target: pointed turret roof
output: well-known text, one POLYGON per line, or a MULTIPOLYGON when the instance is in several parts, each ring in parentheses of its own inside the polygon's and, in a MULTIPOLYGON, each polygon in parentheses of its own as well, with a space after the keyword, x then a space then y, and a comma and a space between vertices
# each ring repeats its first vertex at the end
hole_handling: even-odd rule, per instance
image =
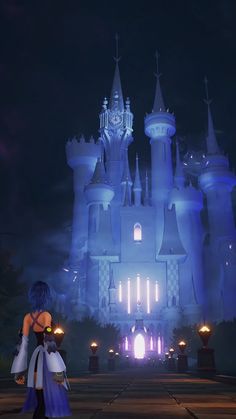
POLYGON ((211 104, 211 100, 209 100, 208 89, 208 81, 206 77, 205 76, 204 83, 205 81, 206 91, 206 96, 205 103, 207 104, 208 110, 208 127, 207 144, 207 152, 210 154, 220 154, 220 150, 217 142, 214 127, 213 122, 210 105, 211 104))
POLYGON ((125 192, 123 206, 131 206, 131 202, 130 195, 129 187, 128 178, 126 181, 125 188, 125 192))
POLYGON ((104 165, 100 158, 98 158, 92 178, 90 182, 92 184, 107 184, 109 183, 108 180, 105 170, 104 165))
POLYGON ((135 178, 133 188, 134 192, 136 190, 142 190, 141 182, 140 180, 139 165, 139 161, 138 154, 136 154, 136 165, 135 178))
POLYGON ((132 180, 131 178, 129 165, 128 154, 128 148, 126 148, 124 152, 124 168, 122 177, 121 182, 122 183, 126 183, 126 181, 127 179, 129 183, 132 184, 132 180))
POLYGON ((158 52, 156 52, 156 59, 157 71, 155 75, 156 75, 156 87, 154 103, 153 108, 153 112, 161 112, 159 111, 165 112, 166 110, 162 94, 160 83, 160 77, 161 75, 158 70, 158 52))
POLYGON ((176 161, 175 176, 174 181, 175 179, 175 185, 178 187, 182 187, 184 186, 185 178, 184 174, 182 161, 180 160, 179 145, 178 141, 176 141, 176 161))

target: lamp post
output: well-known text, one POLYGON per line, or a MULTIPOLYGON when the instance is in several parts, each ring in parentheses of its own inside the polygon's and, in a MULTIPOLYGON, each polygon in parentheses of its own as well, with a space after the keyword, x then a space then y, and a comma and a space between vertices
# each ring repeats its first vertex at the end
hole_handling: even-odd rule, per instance
POLYGON ((168 370, 170 371, 174 371, 176 370, 175 359, 173 356, 175 351, 175 350, 172 346, 169 350, 168 365, 168 370))
POLYGON ((113 349, 111 349, 113 348, 109 349, 108 354, 109 354, 108 359, 108 371, 114 371, 115 369, 115 353, 113 349))
POLYGON ((202 342, 202 348, 198 349, 197 358, 197 365, 198 371, 200 375, 205 377, 207 376, 211 376, 215 374, 215 368, 214 349, 210 348, 208 348, 208 342, 210 337, 212 333, 212 331, 209 326, 203 325, 202 327, 198 329, 198 334, 202 342))
POLYGON ((97 342, 93 341, 90 345, 90 349, 92 353, 93 354, 89 356, 89 371, 92 373, 97 373, 99 370, 99 358, 97 354, 96 356, 97 349, 98 351, 98 346, 97 342))
POLYGON ((60 327, 58 325, 53 331, 54 337, 57 347, 57 349, 61 356, 65 364, 66 364, 66 351, 63 349, 59 348, 61 345, 64 338, 65 334, 64 330, 60 327))
POLYGON ((185 350, 187 345, 185 341, 183 340, 181 340, 178 344, 179 349, 180 353, 178 354, 177 363, 177 368, 178 372, 183 373, 187 371, 188 369, 188 359, 186 353, 185 355, 185 350))

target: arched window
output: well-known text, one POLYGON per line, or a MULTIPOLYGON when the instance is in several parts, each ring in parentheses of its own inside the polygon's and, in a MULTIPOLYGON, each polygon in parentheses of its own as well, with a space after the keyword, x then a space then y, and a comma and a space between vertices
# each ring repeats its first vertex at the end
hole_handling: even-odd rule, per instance
POLYGON ((142 228, 140 223, 135 223, 134 226, 134 241, 138 242, 142 241, 142 228))

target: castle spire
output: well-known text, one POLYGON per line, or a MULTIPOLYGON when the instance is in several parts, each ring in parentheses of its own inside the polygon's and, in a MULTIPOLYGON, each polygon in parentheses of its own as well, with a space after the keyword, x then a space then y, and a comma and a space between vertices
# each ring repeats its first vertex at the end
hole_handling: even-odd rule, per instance
POLYGON ((128 179, 126 179, 125 188, 124 198, 123 202, 123 206, 128 207, 126 206, 131 206, 131 201, 129 188, 129 184, 128 179))
POLYGON ((105 170, 103 162, 101 159, 102 158, 98 158, 92 178, 90 182, 92 184, 108 184, 108 179, 105 170))
POLYGON ((130 173, 129 163, 128 156, 128 149, 127 147, 124 151, 124 168, 121 183, 125 184, 126 182, 127 179, 129 183, 131 185, 132 185, 132 181, 130 173))
POLYGON ((141 196, 142 188, 140 179, 139 166, 139 161, 138 154, 136 154, 136 165, 135 178, 133 187, 134 195, 134 200, 135 206, 137 206, 141 205, 141 196))
POLYGON ((207 148, 208 154, 220 154, 220 152, 219 147, 217 142, 214 128, 211 111, 210 107, 211 101, 209 98, 208 91, 208 81, 206 77, 205 78, 204 80, 206 92, 206 99, 204 100, 207 105, 208 109, 208 127, 207 144, 207 148))
POLYGON ((156 60, 157 72, 155 73, 156 79, 156 87, 154 103, 153 108, 153 112, 160 112, 160 111, 164 112, 166 111, 162 94, 160 83, 160 78, 161 74, 159 73, 158 64, 158 60, 159 56, 157 50, 155 56, 156 56, 156 60))
POLYGON ((116 35, 116 55, 114 58, 116 64, 111 93, 109 104, 109 108, 111 109, 115 109, 120 111, 124 111, 124 103, 122 90, 121 83, 119 68, 119 62, 121 57, 119 57, 118 52, 118 42, 119 38, 117 33, 116 35))
POLYGON ((178 141, 176 141, 176 162, 175 175, 174 179, 175 181, 175 185, 177 188, 181 188, 184 187, 185 179, 182 161, 180 160, 179 145, 178 141))

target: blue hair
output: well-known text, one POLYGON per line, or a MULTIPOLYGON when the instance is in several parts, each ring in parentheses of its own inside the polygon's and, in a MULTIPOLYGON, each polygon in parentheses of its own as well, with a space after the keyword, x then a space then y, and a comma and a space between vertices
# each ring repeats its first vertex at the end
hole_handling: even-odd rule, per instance
POLYGON ((36 311, 44 310, 49 307, 52 301, 52 297, 50 289, 47 283, 46 283, 42 281, 36 281, 31 287, 28 294, 28 298, 33 310, 36 311))

